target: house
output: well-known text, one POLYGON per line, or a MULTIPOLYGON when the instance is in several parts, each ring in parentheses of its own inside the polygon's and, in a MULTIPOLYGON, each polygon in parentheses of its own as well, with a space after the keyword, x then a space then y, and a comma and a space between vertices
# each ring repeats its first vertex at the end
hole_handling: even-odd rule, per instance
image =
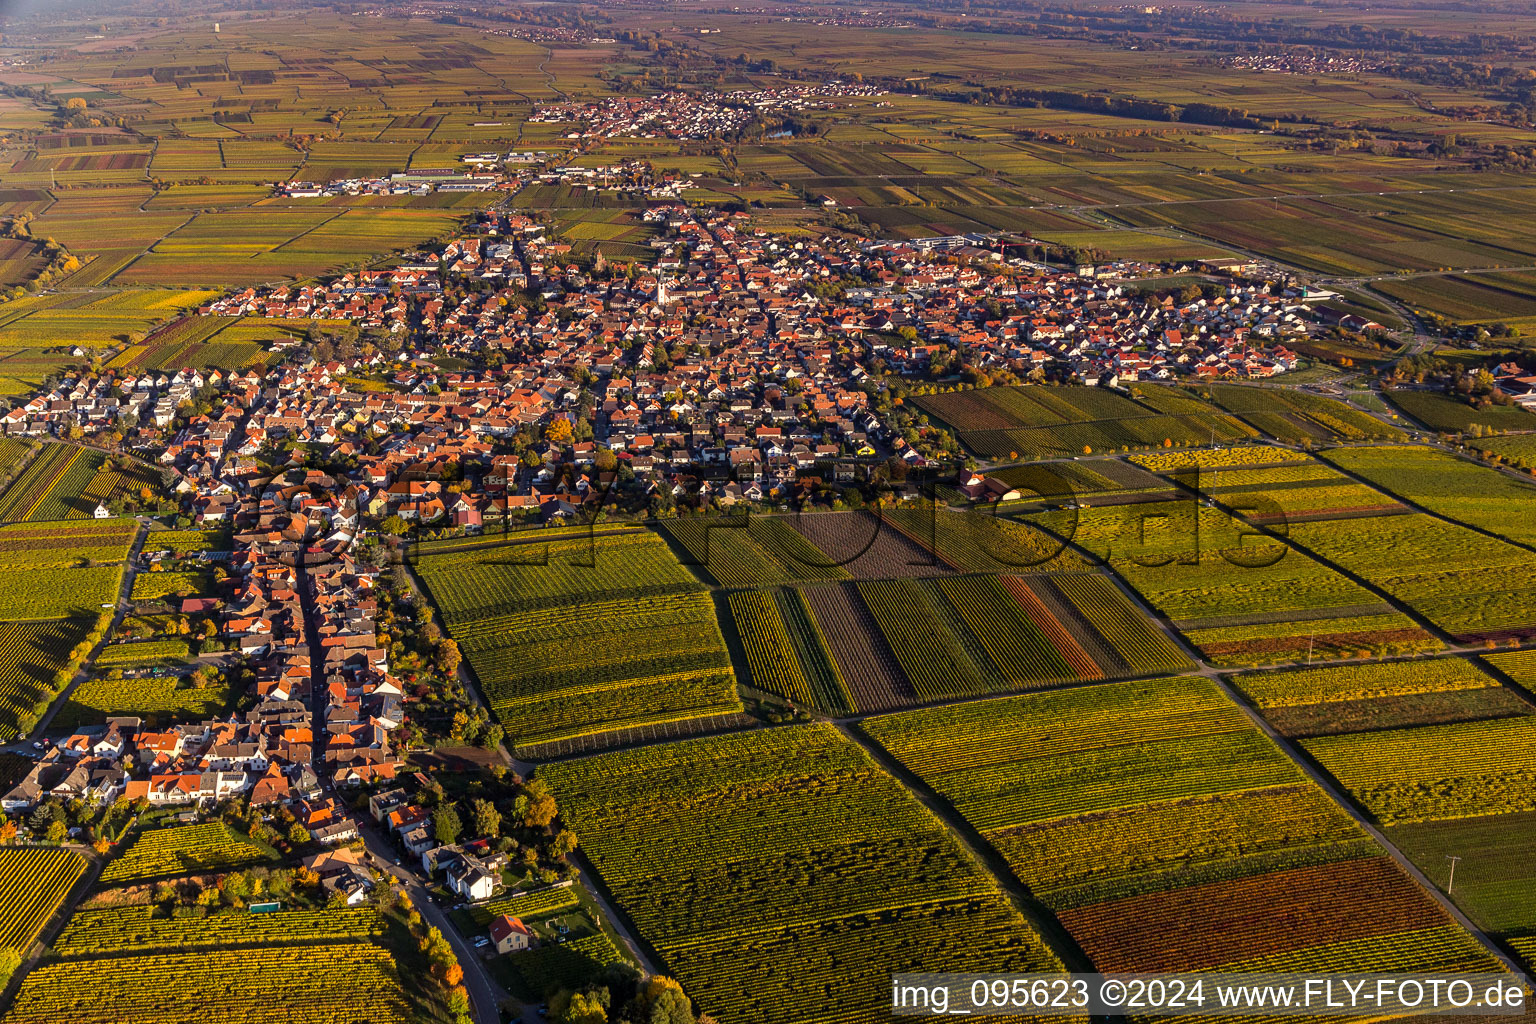
POLYGON ((104 519, 113 518, 113 514, 110 509, 106 506, 104 502, 99 502, 94 510, 93 515, 95 519, 104 519))
POLYGON ((497 952, 503 954, 529 949, 534 941, 534 934, 520 919, 503 914, 495 918, 489 926, 489 934, 497 952))
POLYGON ((462 896, 467 900, 476 901, 488 899, 494 894, 500 880, 499 874, 478 858, 464 854, 447 870, 447 882, 450 890, 462 896))

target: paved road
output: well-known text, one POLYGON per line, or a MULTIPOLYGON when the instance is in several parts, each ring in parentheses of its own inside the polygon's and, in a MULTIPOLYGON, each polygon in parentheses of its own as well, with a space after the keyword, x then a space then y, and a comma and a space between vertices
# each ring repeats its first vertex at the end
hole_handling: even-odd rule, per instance
POLYGON ((427 923, 439 929, 450 943, 464 972, 464 984, 469 994, 473 1016, 477 1024, 501 1024, 500 1003, 507 996, 493 981, 474 947, 457 930, 442 907, 433 901, 418 872, 405 865, 395 865, 395 857, 404 857, 385 837, 371 820, 364 817, 358 823, 367 850, 375 859, 377 867, 393 880, 397 888, 405 892, 427 923))
POLYGON ((124 616, 131 607, 130 597, 137 572, 136 564, 143 547, 147 533, 145 523, 140 519, 134 542, 129 552, 118 596, 116 600, 112 622, 63 691, 53 699, 48 709, 30 732, 29 738, 35 740, 42 738, 59 710, 82 681, 92 674, 95 660, 107 642, 120 626, 124 616))

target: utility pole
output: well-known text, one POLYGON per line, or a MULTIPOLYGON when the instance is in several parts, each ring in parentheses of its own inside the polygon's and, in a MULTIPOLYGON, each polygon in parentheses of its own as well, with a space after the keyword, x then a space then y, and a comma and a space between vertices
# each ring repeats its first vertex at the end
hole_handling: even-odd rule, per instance
POLYGON ((1457 862, 1463 858, 1453 855, 1447 855, 1446 858, 1450 863, 1450 874, 1446 891, 1448 896, 1453 893, 1454 877, 1454 873, 1457 862))

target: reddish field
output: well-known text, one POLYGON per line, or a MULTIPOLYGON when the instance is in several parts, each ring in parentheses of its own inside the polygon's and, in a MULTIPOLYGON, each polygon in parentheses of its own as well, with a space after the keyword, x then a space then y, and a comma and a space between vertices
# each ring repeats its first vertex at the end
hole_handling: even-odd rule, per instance
POLYGON ((854 587, 842 583, 804 588, 802 592, 827 642, 838 668, 859 711, 883 711, 908 706, 916 700, 915 694, 878 628, 854 587))
POLYGON ((1000 582, 1019 604, 1031 621, 1037 625, 1076 675, 1083 680, 1104 679, 1104 673, 1093 659, 1032 589, 1028 582, 1018 576, 1001 576, 1000 582))
POLYGON ((890 523, 863 512, 815 514, 794 517, 792 526, 814 545, 842 566, 854 579, 866 580, 949 575, 953 572, 930 552, 894 528, 890 523))
MULTIPOLYGON (((1313 638, 1313 651, 1321 655, 1344 655, 1379 644, 1429 640, 1429 634, 1421 628, 1403 628, 1403 629, 1348 633, 1318 634, 1313 638)), ((1280 654, 1293 653, 1307 647, 1307 636, 1303 631, 1293 636, 1251 640, 1202 644, 1202 650, 1208 657, 1219 657, 1238 654, 1280 654)))
POLYGON ((1222 882, 1107 902, 1060 913, 1060 919, 1102 972, 1187 970, 1200 969, 1328 943, 1385 935, 1446 924, 1450 918, 1389 857, 1381 857, 1270 873, 1233 882, 1222 882))

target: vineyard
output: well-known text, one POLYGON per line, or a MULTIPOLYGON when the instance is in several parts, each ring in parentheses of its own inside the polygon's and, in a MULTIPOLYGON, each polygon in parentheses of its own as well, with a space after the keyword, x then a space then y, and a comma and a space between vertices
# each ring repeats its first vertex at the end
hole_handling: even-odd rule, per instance
POLYGON ((1463 856, 1456 870, 1452 897, 1474 922, 1487 931, 1501 937, 1536 934, 1536 864, 1531 857, 1530 838, 1536 825, 1536 814, 1521 813, 1406 824, 1387 828, 1388 839, 1417 865, 1433 883, 1449 882, 1449 856, 1463 856))
POLYGON ((116 905, 76 910, 52 944, 53 951, 63 957, 91 956, 133 951, 153 952, 227 948, 248 945, 341 943, 378 938, 385 928, 377 910, 370 907, 315 910, 293 910, 253 915, 244 909, 228 909, 197 917, 167 916, 162 909, 147 905, 116 905))
POLYGON ((1536 709, 1465 658, 1441 658, 1422 661, 1330 667, 1286 672, 1243 674, 1230 680, 1250 697, 1277 731, 1293 738, 1533 714, 1536 709))
POLYGON ((113 562, 124 560, 129 552, 137 526, 131 521, 107 520, 90 520, 79 523, 54 523, 43 525, 24 523, 0 527, 0 563, 7 569, 34 568, 67 568, 79 565, 82 561, 113 562))
POLYGON ((1404 729, 1318 737, 1302 741, 1307 752, 1332 775, 1372 814, 1383 824, 1536 811, 1536 718, 1529 715, 1404 729))
POLYGON ((731 516, 708 519, 681 519, 665 521, 663 528, 668 536, 687 551, 690 565, 696 565, 722 586, 764 586, 801 581, 846 579, 849 574, 807 541, 780 517, 756 516, 731 516))
POLYGON ((702 1010, 736 1022, 875 1020, 888 1004, 889 973, 902 970, 1043 969, 1058 965, 1053 955, 965 855, 944 827, 854 745, 827 725, 759 730, 562 762, 541 769, 604 883, 702 1010), (771 1000, 765 997, 759 980, 777 978, 771 1000))
POLYGON ((34 513, 44 502, 53 487, 81 457, 85 449, 71 445, 55 443, 45 443, 44 447, 0 495, 0 521, 19 521, 32 519, 34 513))
POLYGON ((1469 660, 1460 658, 1439 658, 1430 660, 1402 663, 1338 666, 1294 671, 1239 674, 1231 680, 1262 709, 1336 702, 1351 702, 1384 697, 1497 687, 1498 683, 1469 660))
POLYGON ((40 849, 0 849, 0 948, 14 949, 24 954, 65 899, 75 882, 86 871, 86 861, 70 850, 40 849))
POLYGON ((1192 486, 1198 482, 1199 491, 1254 522, 1273 525, 1304 517, 1318 519, 1403 512, 1405 508, 1399 502, 1319 462, 1264 468, 1207 470, 1185 481, 1192 486))
POLYGON ((1089 387, 1003 387, 913 397, 919 408, 954 428, 967 448, 984 457, 1038 459, 1120 449, 1146 449, 1207 444, 1213 437, 1224 442, 1258 437, 1258 430, 1186 393, 1163 395, 1142 403, 1108 389, 1089 387))
POLYGON ((229 551, 232 541, 228 532, 221 530, 165 530, 149 532, 144 547, 145 552, 168 551, 179 556, 207 551, 229 551))
POLYGON ((1250 445, 1245 446, 1174 452, 1140 453, 1129 456, 1129 461, 1154 472, 1167 474, 1198 467, 1203 470, 1249 468, 1308 462, 1310 457, 1295 450, 1266 445, 1250 445))
MULTIPOLYGON (((1252 531, 1220 511, 1186 501, 1145 503, 1123 508, 1093 508, 1077 513, 1076 540, 1102 559, 1193 642, 1211 662, 1222 665, 1260 665, 1290 660, 1311 650, 1314 657, 1353 656, 1357 653, 1402 653, 1439 648, 1441 644, 1406 616, 1379 601, 1370 591, 1302 551, 1262 538, 1243 543, 1243 535, 1252 531), (1375 617, 1369 626, 1360 624, 1361 614, 1375 617)), ((1292 538, 1305 531, 1324 533, 1413 520, 1413 515, 1382 518, 1292 525, 1292 538)), ((1049 524, 1059 512, 1030 517, 1049 524)))
POLYGON ((1238 416, 1258 430, 1283 442, 1302 444, 1311 442, 1346 441, 1401 437, 1400 431, 1368 414, 1352 408, 1336 400, 1296 390, 1235 385, 1212 385, 1207 390, 1215 404, 1238 416))
POLYGON ((672 722, 741 710, 729 657, 709 594, 654 533, 615 536, 422 555, 415 563, 460 648, 480 680, 492 708, 516 742, 525 746, 655 723, 672 722))
MULTIPOLYGON (((1445 914, 1384 856, 1376 845, 1208 680, 1180 678, 1087 687, 876 717, 861 728, 919 776, 982 833, 1035 895, 1050 907, 1101 971, 1181 970, 1217 966, 1237 958, 1285 954, 1363 938, 1395 943, 1400 933, 1450 925, 1445 914)), ((1368 943, 1345 962, 1362 963, 1376 946, 1368 943)))
POLYGON ((1515 636, 1536 636, 1536 553, 1424 514, 1292 525, 1291 539, 1365 579, 1458 639, 1471 642, 1515 636))
MULTIPOLYGON (((108 717, 139 716, 155 727, 162 727, 173 723, 201 721, 218 715, 230 706, 236 696, 230 687, 223 685, 204 687, 185 685, 185 681, 176 677, 148 677, 135 679, 91 678, 80 683, 58 709, 53 724, 61 729, 103 724, 108 717)), ((155 643, 119 645, 125 647, 149 647, 155 643)), ((107 647, 104 651, 113 651, 118 647, 107 647)), ((104 664, 98 657, 97 666, 104 664)))
POLYGON ((1503 473, 1464 460, 1448 453, 1425 448, 1382 447, 1340 449, 1327 453, 1329 461, 1391 493, 1438 514, 1489 531, 1510 540, 1528 545, 1536 543, 1536 484, 1516 480, 1503 473))
POLYGON ((83 568, 18 569, 0 568, 0 620, 53 619, 75 616, 96 616, 102 605, 115 603, 123 571, 120 565, 83 568))
POLYGON ((728 601, 731 617, 747 660, 749 685, 781 696, 791 701, 833 713, 847 713, 854 705, 826 643, 801 594, 794 590, 767 591, 757 590, 730 594, 728 601))
POLYGON ((514 985, 531 999, 562 988, 574 988, 593 977, 602 967, 624 961, 623 957, 606 934, 599 932, 573 939, 562 944, 546 944, 499 961, 495 966, 504 968, 516 978, 514 985))
POLYGON ((576 907, 579 903, 576 890, 571 886, 551 886, 532 892, 494 898, 483 903, 473 904, 464 908, 465 912, 476 927, 485 928, 497 915, 507 915, 531 921, 576 907))
POLYGON ((67 664, 72 651, 90 636, 94 619, 81 618, 0 622, 0 738, 11 739, 35 722, 62 684, 57 675, 67 664))
POLYGON ((134 578, 131 596, 132 601, 159 601, 169 598, 180 598, 194 596, 208 596, 214 592, 214 580, 210 573, 162 571, 138 573, 134 578))
POLYGON ((139 833, 126 850, 106 865, 100 880, 106 884, 135 881, 158 877, 240 869, 268 862, 276 856, 271 849, 235 832, 221 821, 161 828, 139 833))
POLYGON ((95 660, 95 667, 106 668, 117 666, 144 666, 185 662, 191 658, 190 646, 184 641, 169 639, 138 642, 108 644, 99 651, 95 660))
POLYGON ((180 953, 67 961, 39 966, 26 974, 11 1008, 0 1019, 5 1024, 117 1024, 128 1019, 145 1024, 183 1024, 189 1020, 240 1021, 244 1024, 333 1024, 338 1021, 367 1021, 371 1024, 412 1024, 417 1019, 389 951, 371 944, 355 943, 180 953))

